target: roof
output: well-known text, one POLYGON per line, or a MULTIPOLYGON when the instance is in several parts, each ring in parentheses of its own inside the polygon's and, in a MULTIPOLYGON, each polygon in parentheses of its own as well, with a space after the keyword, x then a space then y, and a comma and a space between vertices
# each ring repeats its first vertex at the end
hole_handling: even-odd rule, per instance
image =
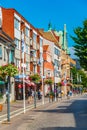
POLYGON ((52 31, 45 32, 43 29, 38 29, 39 31, 45 39, 49 40, 53 42, 54 42, 55 45, 59 47, 60 47, 58 40, 58 39, 54 34, 52 31))

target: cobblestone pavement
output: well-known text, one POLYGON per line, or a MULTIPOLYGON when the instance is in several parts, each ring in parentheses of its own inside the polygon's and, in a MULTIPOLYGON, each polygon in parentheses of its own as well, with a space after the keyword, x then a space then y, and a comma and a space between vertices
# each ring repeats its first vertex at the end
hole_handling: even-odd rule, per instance
POLYGON ((33 109, 31 110, 26 113, 16 117, 17 118, 13 118, 9 124, 1 124, 0 129, 1 130, 34 130, 87 130, 87 96, 85 95, 86 96, 76 97, 75 98, 68 100, 62 100, 62 102, 55 102, 46 104, 43 106, 37 107, 39 108, 33 109))

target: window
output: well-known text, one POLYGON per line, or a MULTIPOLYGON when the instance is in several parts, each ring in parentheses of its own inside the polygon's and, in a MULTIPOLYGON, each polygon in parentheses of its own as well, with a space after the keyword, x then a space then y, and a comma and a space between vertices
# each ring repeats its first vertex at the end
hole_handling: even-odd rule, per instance
POLYGON ((29 47, 26 43, 26 53, 29 54, 29 47))
POLYGON ((0 59, 2 59, 2 45, 0 45, 0 59))
POLYGON ((40 47, 43 47, 43 41, 44 40, 40 39, 40 47))
POLYGON ((20 49, 20 41, 16 38, 15 39, 16 48, 19 49, 20 49))
POLYGON ((4 61, 6 61, 6 47, 4 47, 4 61))
POLYGON ((10 62, 13 63, 14 63, 14 52, 15 51, 11 50, 10 58, 10 62))
POLYGON ((50 77, 51 77, 51 71, 49 70, 47 70, 47 76, 50 77))
POLYGON ((56 66, 60 66, 60 62, 59 61, 55 59, 54 61, 55 65, 56 66))
POLYGON ((29 64, 30 63, 26 62, 26 70, 29 71, 29 64))
POLYGON ((26 26, 25 28, 25 34, 28 38, 29 36, 29 30, 26 26))
POLYGON ((58 60, 55 59, 54 62, 56 67, 57 65, 58 67, 58 60))
POLYGON ((56 48, 54 48, 54 52, 56 55, 60 55, 60 51, 56 48))
POLYGON ((33 54, 34 57, 36 57, 36 51, 34 51, 33 54))
POLYGON ((20 60, 19 59, 15 59, 15 64, 19 69, 20 67, 20 60))
POLYGON ((37 36, 34 32, 33 34, 33 40, 36 44, 36 40, 37 36))
POLYGON ((14 27, 19 30, 20 28, 20 21, 19 20, 15 18, 14 21, 14 27))

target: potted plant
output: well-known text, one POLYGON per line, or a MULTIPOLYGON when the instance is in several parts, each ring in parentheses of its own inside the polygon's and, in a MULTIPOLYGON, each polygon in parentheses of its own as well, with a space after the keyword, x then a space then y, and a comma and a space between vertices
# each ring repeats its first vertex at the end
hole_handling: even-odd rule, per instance
POLYGON ((52 90, 49 94, 51 99, 52 98, 54 97, 54 92, 52 90))

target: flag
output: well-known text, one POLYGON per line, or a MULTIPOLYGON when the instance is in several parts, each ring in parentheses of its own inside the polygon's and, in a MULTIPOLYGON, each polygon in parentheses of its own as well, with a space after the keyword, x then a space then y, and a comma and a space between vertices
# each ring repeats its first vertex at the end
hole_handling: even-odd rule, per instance
POLYGON ((22 52, 25 52, 25 46, 24 37, 24 33, 22 31, 22 46, 21 44, 22 49, 21 47, 22 52))
POLYGON ((23 53, 24 51, 25 53, 25 43, 23 39, 22 40, 22 47, 21 45, 22 49, 21 47, 23 53))

